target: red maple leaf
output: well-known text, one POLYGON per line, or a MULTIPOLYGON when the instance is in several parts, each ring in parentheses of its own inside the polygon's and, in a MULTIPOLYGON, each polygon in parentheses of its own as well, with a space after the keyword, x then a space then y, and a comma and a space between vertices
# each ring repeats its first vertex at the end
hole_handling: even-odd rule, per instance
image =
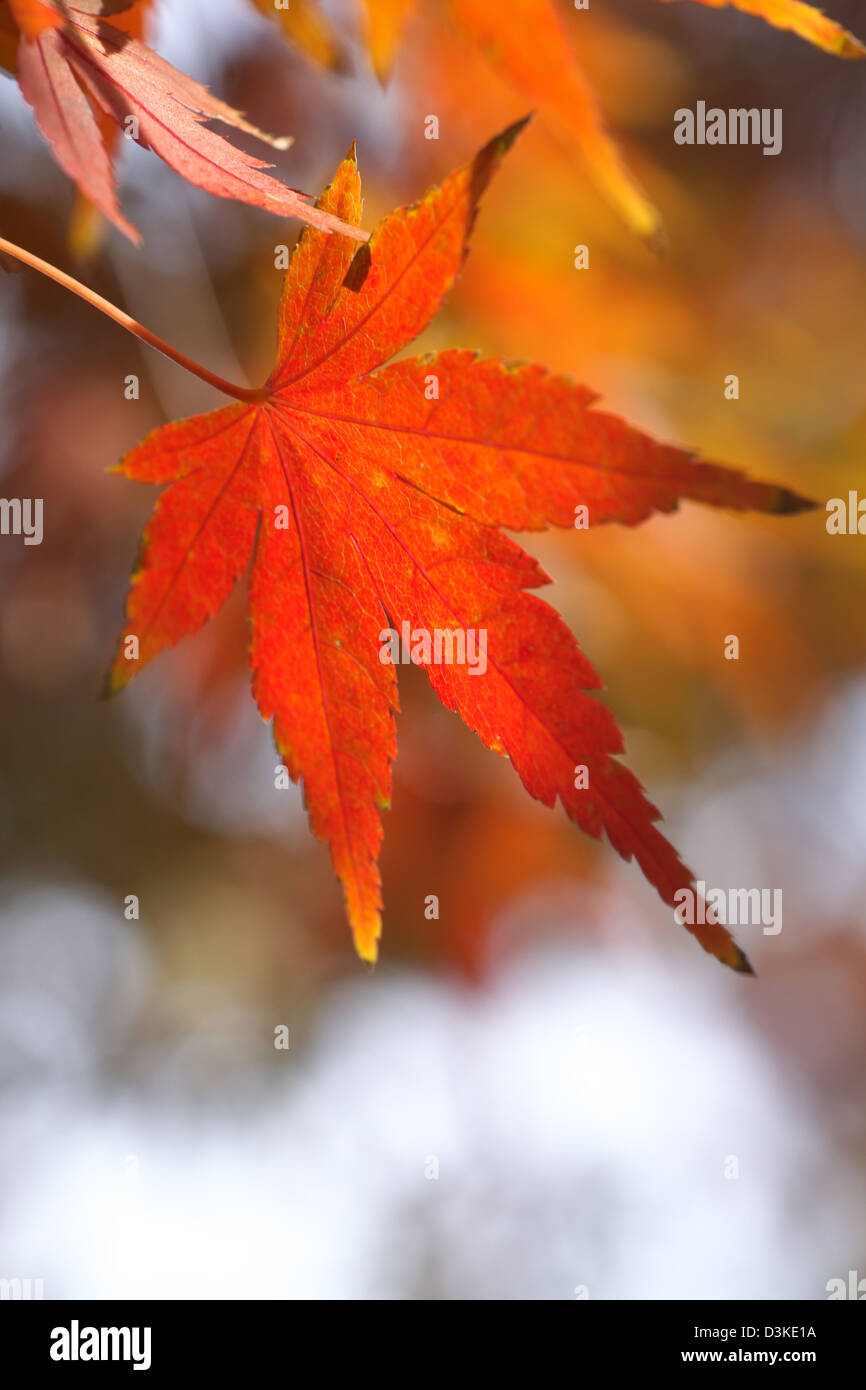
POLYGON ((283 216, 294 217, 328 231, 338 230, 363 242, 367 235, 358 228, 349 228, 299 193, 263 172, 271 166, 233 146, 205 123, 214 119, 283 149, 291 142, 265 135, 234 109, 212 96, 205 87, 177 70, 121 26, 125 14, 135 12, 135 0, 0 0, 0 32, 20 35, 14 62, 19 85, 58 161, 83 195, 135 242, 140 234, 121 212, 116 194, 111 145, 105 138, 105 120, 114 122, 128 137, 154 152, 187 180, 213 194, 246 202, 283 216))
MULTIPOLYGON (((737 510, 794 513, 815 505, 792 492, 658 442, 598 408, 594 392, 534 365, 512 365, 456 349, 386 364, 431 321, 462 267, 480 196, 524 123, 513 126, 417 203, 388 215, 367 245, 307 228, 293 253, 280 304, 277 367, 259 391, 235 386, 196 364, 63 272, 0 237, 0 250, 47 274, 227 394, 238 403, 157 430, 116 467, 128 477, 166 486, 146 530, 127 605, 127 622, 107 684, 115 692, 158 653, 195 631, 222 606, 252 557, 249 605, 254 696, 294 780, 302 779, 313 831, 329 844, 359 954, 375 961, 381 929, 380 813, 389 803, 397 699, 393 631, 406 632, 412 659, 425 668, 435 691, 492 749, 509 757, 529 793, 551 807, 557 800, 580 827, 638 864, 667 904, 693 885, 693 875, 655 825, 660 815, 618 756, 624 743, 611 712, 588 694, 602 683, 558 614, 530 591, 549 581, 539 565, 501 531, 572 527, 578 508, 590 523, 637 523, 686 499, 737 510)), ((361 214, 360 185, 353 151, 317 206, 357 227, 361 214)), ((721 924, 686 924, 704 948, 737 971, 751 971, 746 957, 721 924)))
MULTIPOLYGON (((429 323, 461 268, 480 196, 518 131, 516 125, 414 205, 391 213, 359 252, 347 238, 305 230, 293 255, 280 304, 278 365, 261 391, 237 391, 239 403, 158 429, 117 466, 128 478, 167 486, 146 529, 109 688, 117 691, 162 650, 195 631, 220 608, 252 557, 249 599, 250 653, 255 697, 293 779, 302 779, 313 831, 328 843, 360 956, 374 961, 380 932, 380 813, 389 803, 397 688, 394 666, 382 661, 386 632, 487 634, 484 672, 420 644, 414 655, 440 697, 495 751, 508 755, 528 792, 551 807, 558 799, 578 826, 636 861, 667 904, 694 878, 655 824, 659 816, 632 773, 616 759, 624 744, 612 714, 587 693, 602 683, 557 612, 529 591, 549 581, 538 564, 500 531, 574 525, 575 506, 587 506, 591 523, 618 521, 630 526, 689 497, 716 506, 790 514, 812 504, 790 492, 665 446, 598 409, 593 392, 535 366, 514 366, 454 350, 383 365, 429 323)), ((353 223, 361 219, 360 183, 353 154, 345 160, 319 206, 353 223)), ((723 926, 690 926, 703 947, 737 970, 750 967, 723 926)))

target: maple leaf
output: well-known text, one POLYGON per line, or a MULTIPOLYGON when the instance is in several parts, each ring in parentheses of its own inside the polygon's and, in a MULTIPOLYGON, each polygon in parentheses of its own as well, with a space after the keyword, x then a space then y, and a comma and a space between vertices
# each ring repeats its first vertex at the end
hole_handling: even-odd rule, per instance
MULTIPOLYGON (((588 506, 590 521, 634 524, 689 497, 716 506, 790 514, 811 505, 793 493, 662 444, 597 408, 593 392, 533 365, 512 366, 457 349, 386 364, 430 322, 461 269, 480 196, 523 123, 505 132, 418 203, 388 215, 361 251, 345 238, 305 229, 292 257, 280 303, 277 365, 261 391, 232 389, 238 403, 158 429, 117 466, 126 477, 167 486, 145 531, 108 690, 118 691, 157 654, 195 631, 220 608, 252 558, 249 592, 250 653, 254 695, 292 778, 302 779, 312 830, 328 843, 359 954, 373 962, 380 934, 381 888, 377 862, 395 747, 396 675, 380 656, 388 629, 486 635, 486 670, 412 651, 439 696, 494 750, 509 757, 529 793, 551 807, 558 799, 578 826, 636 861, 667 904, 694 878, 655 824, 659 815, 630 771, 616 760, 624 744, 612 714, 587 693, 602 683, 559 615, 529 590, 549 582, 540 565, 500 531, 574 525, 575 506, 588 506), (579 766, 588 770, 589 786, 577 789, 579 766)), ((319 205, 352 223, 361 221, 360 182, 352 152, 319 205)), ((749 970, 747 959, 720 925, 689 926, 703 947, 736 970, 749 970)))
MULTIPOLYGON (((657 250, 664 246, 662 219, 628 165, 610 132, 555 0, 449 0, 454 17, 523 96, 527 98, 576 142, 585 166, 599 190, 633 231, 657 250)), ((819 10, 798 0, 695 0, 712 8, 731 6, 781 29, 789 30, 835 56, 858 59, 866 56, 866 50, 859 40, 819 10)), ((405 22, 419 0, 358 0, 366 12, 370 54, 380 79, 387 79, 405 22)), ((315 58, 315 48, 296 33, 295 38, 315 58)))
POLYGON ((123 216, 117 199, 111 153, 102 130, 107 119, 145 148, 151 149, 185 179, 213 194, 246 202, 283 216, 295 217, 328 231, 339 230, 362 241, 367 237, 358 227, 350 229, 297 192, 265 174, 267 163, 236 148, 204 123, 213 119, 284 149, 289 141, 265 135, 234 109, 212 96, 207 89, 167 63, 122 26, 125 13, 135 10, 134 0, 0 0, 0 32, 18 36, 14 68, 22 91, 58 161, 83 195, 132 240, 140 239, 134 226, 123 216))

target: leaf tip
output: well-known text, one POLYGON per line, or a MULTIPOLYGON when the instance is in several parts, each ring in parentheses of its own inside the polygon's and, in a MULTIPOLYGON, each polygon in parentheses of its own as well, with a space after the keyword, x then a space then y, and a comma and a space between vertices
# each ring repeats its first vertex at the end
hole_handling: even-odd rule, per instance
POLYGON ((378 936, 371 931, 355 932, 355 944, 357 953, 362 962, 372 971, 377 963, 378 959, 378 936))
POLYGON ((377 906, 370 902, 352 901, 347 897, 347 908, 356 952, 361 961, 371 969, 377 964, 379 952, 379 944, 382 932, 381 915, 381 900, 377 898, 377 906))
POLYGON ((124 687, 126 683, 120 676, 115 664, 109 670, 104 677, 99 696, 100 699, 107 701, 119 693, 124 687))
POLYGON ((833 47, 836 56, 849 60, 861 60, 866 58, 866 46, 854 35, 848 31, 842 30, 833 47))
POLYGON ((733 959, 729 962, 725 962, 736 972, 747 976, 756 977, 756 973, 748 958, 740 948, 735 946, 734 950, 735 952, 733 959))
POLYGON ((467 244, 473 227, 475 213, 481 198, 503 158, 509 151, 532 117, 531 112, 490 139, 477 154, 468 167, 472 214, 468 221, 466 235, 467 244))
POLYGON ((495 147, 495 153, 501 157, 508 152, 519 136, 534 118, 535 113, 531 111, 513 123, 492 140, 489 144, 495 147))
POLYGON ((782 515, 789 515, 816 509, 820 504, 813 499, 807 498, 789 489, 779 488, 776 504, 772 509, 773 514, 782 515))

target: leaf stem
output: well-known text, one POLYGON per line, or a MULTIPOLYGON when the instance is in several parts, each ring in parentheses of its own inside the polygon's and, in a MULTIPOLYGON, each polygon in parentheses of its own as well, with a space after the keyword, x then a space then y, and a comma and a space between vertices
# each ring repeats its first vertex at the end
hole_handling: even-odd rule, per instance
POLYGON ((48 277, 106 315, 135 336, 219 391, 240 401, 257 403, 266 399, 267 391, 263 388, 256 389, 237 385, 218 376, 180 352, 108 300, 47 261, 0 236, 0 251, 48 277))

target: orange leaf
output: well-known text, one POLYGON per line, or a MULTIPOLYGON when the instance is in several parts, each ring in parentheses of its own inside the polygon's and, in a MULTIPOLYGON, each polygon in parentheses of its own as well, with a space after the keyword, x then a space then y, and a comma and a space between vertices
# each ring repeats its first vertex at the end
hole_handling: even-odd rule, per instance
POLYGON ((406 20, 416 5, 417 0, 366 0, 369 51, 374 68, 381 81, 386 80, 392 69, 396 52, 406 20))
POLYGON ((490 0, 450 0, 458 20, 531 103, 554 120, 577 141, 585 165, 600 190, 635 233, 658 249, 663 239, 661 216, 642 190, 606 128, 592 89, 579 63, 564 24, 551 0, 508 0, 507 4, 491 5, 490 0))
MULTIPOLYGON (((346 238, 305 230, 290 263, 279 310, 277 366, 257 398, 157 430, 119 465, 128 478, 168 485, 147 528, 109 688, 116 691, 159 652, 196 630, 221 606, 252 557, 249 604, 254 695, 292 777, 303 781, 313 831, 328 843, 360 955, 374 961, 380 932, 380 810, 389 803, 397 689, 385 641, 392 626, 407 636, 436 693, 494 750, 509 757, 529 793, 551 807, 558 800, 579 827, 637 862, 667 904, 693 877, 655 825, 658 814, 631 773, 615 759, 624 744, 611 712, 588 695, 601 681, 556 612, 529 591, 549 581, 537 563, 499 530, 573 525, 576 506, 587 506, 590 522, 636 522, 687 497, 722 506, 790 513, 810 505, 793 494, 656 442, 595 408, 594 393, 534 366, 517 367, 456 351, 384 365, 431 320, 462 267, 479 199, 520 127, 506 131, 417 204, 393 212, 359 251, 346 238), (588 787, 577 786, 579 766, 588 768, 588 787)), ((352 154, 320 202, 329 212, 357 224, 361 216, 360 183, 352 154)), ((703 947, 737 970, 749 970, 746 959, 722 926, 690 926, 703 947)))

